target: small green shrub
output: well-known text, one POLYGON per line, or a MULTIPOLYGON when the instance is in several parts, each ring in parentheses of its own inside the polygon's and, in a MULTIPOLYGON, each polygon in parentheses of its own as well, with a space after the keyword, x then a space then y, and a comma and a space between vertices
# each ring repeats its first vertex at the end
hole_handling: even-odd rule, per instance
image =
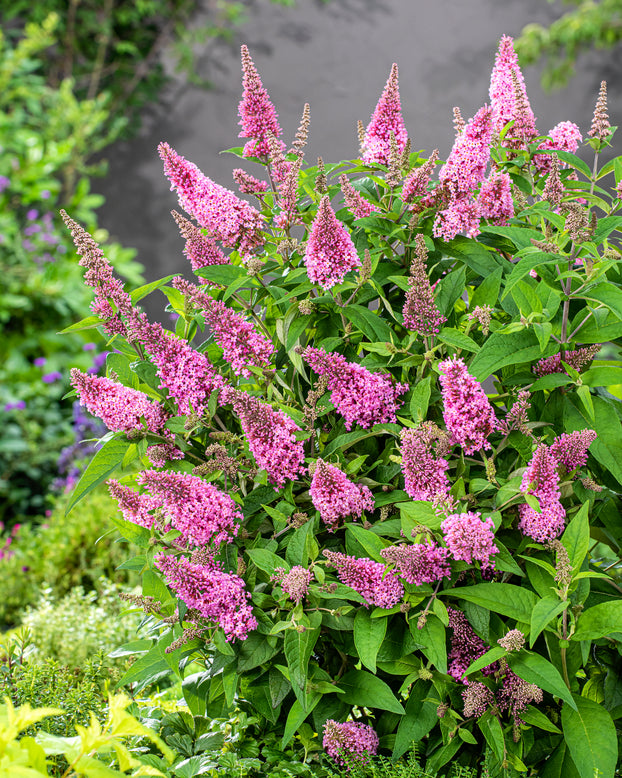
POLYGON ((57 598, 50 589, 45 589, 36 608, 29 608, 23 617, 23 623, 31 632, 37 658, 53 659, 64 665, 78 667, 101 650, 106 654, 114 650, 119 644, 134 638, 141 619, 136 613, 121 614, 125 606, 119 598, 119 587, 104 578, 99 583, 99 592, 87 592, 80 586, 74 588, 62 598, 57 598))
POLYGON ((56 598, 60 598, 76 586, 82 586, 86 592, 97 588, 102 577, 112 578, 121 585, 132 585, 136 574, 130 570, 115 571, 126 557, 127 549, 106 533, 110 516, 114 510, 114 503, 104 488, 92 491, 68 516, 64 516, 64 500, 60 498, 43 526, 23 525, 4 557, 0 559, 0 623, 6 627, 18 624, 26 607, 36 604, 41 589, 47 587, 56 598))

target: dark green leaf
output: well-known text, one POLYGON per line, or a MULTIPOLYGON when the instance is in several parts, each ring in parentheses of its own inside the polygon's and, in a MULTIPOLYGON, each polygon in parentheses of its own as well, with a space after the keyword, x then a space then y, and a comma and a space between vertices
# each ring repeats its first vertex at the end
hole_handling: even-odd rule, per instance
POLYGON ((379 341, 377 340, 391 342, 392 330, 384 320, 376 313, 361 305, 349 305, 342 309, 343 315, 362 332, 363 332, 370 342, 379 341))
POLYGON ((447 658, 445 632, 445 627, 436 615, 428 614, 425 624, 419 630, 417 624, 417 619, 410 620, 409 625, 412 636, 416 643, 422 646, 421 651, 439 672, 443 673, 447 673, 447 658))
POLYGON ((301 631, 295 628, 286 631, 284 635, 284 650, 290 674, 291 683, 296 697, 303 709, 307 710, 307 683, 308 663, 320 633, 322 614, 316 611, 309 615, 311 626, 301 631))
POLYGON ((560 601, 558 597, 551 596, 539 599, 534 608, 531 616, 530 647, 532 647, 540 634, 549 624, 558 615, 570 604, 566 601, 560 601))
POLYGON ((387 710, 399 714, 404 714, 404 709, 387 684, 375 675, 363 670, 351 670, 342 677, 339 682, 339 687, 344 690, 343 700, 351 704, 372 709, 387 710))
POLYGON ((65 515, 68 515, 78 502, 112 474, 120 466, 130 443, 125 436, 110 439, 102 448, 96 452, 71 494, 69 501, 65 509, 65 515))
POLYGON ((587 555, 590 543, 590 535, 589 512, 590 505, 587 501, 574 516, 564 531, 561 541, 568 553, 570 563, 575 571, 580 569, 587 555))
POLYGON ((308 706, 306 712, 302 707, 299 701, 296 699, 291 707, 285 724, 284 733, 281 742, 281 747, 283 751, 292 738, 294 734, 303 723, 317 705, 323 696, 318 693, 309 693, 308 706))
POLYGON ((540 655, 523 650, 516 654, 508 654, 507 661, 512 671, 521 678, 529 683, 535 684, 540 688, 562 699, 574 708, 575 703, 569 690, 555 666, 540 655))
POLYGON ((479 728, 483 735, 488 745, 500 761, 503 760, 505 752, 503 733, 498 717, 494 715, 489 711, 486 711, 477 721, 479 728))
POLYGON ((153 291, 166 284, 177 276, 175 275, 169 275, 169 276, 146 284, 137 288, 130 293, 131 301, 133 305, 148 295, 153 291))
POLYGON ((482 669, 487 667, 495 662, 506 654, 506 650, 498 645, 493 647, 480 657, 472 662, 466 670, 464 675, 468 675, 482 669))
POLYGON ((449 273, 440 280, 436 294, 436 304, 441 313, 448 317, 453 310, 454 305, 456 301, 464 292, 466 285, 466 271, 464 266, 461 267, 449 273))
POLYGON ((314 321, 316 317, 309 315, 303 315, 295 318, 290 324, 287 333, 286 346, 285 344, 286 351, 290 351, 296 344, 298 340, 308 326, 314 321))
POLYGON ((551 345, 543 353, 537 337, 533 331, 527 329, 520 332, 505 334, 496 332, 491 334, 473 360, 468 371, 481 382, 503 367, 510 364, 519 365, 526 363, 530 363, 539 358, 554 353, 555 347, 551 345))
POLYGON ((389 543, 376 534, 356 524, 348 524, 346 528, 346 549, 349 554, 356 556, 367 556, 376 561, 380 562, 384 561, 380 553, 382 549, 386 548, 389 543), (357 545, 364 553, 357 553, 358 550, 357 545))
POLYGON ((431 684, 422 682, 416 682, 411 689, 405 708, 405 714, 401 719, 397 730, 392 758, 397 759, 410 749, 413 743, 417 743, 426 736, 438 721, 437 704, 434 700, 426 699, 430 696, 431 684))
POLYGON ((363 665, 369 669, 372 673, 376 673, 376 660, 379 650, 387 631, 388 618, 371 618, 369 611, 365 608, 359 608, 356 614, 354 622, 354 641, 356 649, 363 665))
POLYGON ((440 341, 454 348, 472 352, 476 352, 480 350, 479 345, 471 338, 464 333, 456 329, 445 326, 437 336, 440 341))
POLYGON ((416 384, 413 389, 410 402, 410 414, 413 421, 423 420, 426 418, 431 392, 431 378, 428 376, 416 384))
POLYGON ((618 746, 615 726, 609 712, 601 705, 587 698, 573 694, 574 707, 562 706, 562 727, 566 744, 580 775, 585 777, 597 775, 601 778, 613 778, 617 762, 618 746))
POLYGON ((455 597, 469 601, 486 608, 492 611, 524 623, 529 623, 532 610, 536 602, 536 594, 520 586, 504 583, 489 582, 471 586, 443 591, 439 594, 455 597))
POLYGON ((525 710, 521 712, 520 719, 527 723, 549 732, 561 734, 561 730, 554 724, 550 720, 545 714, 533 705, 529 705, 525 710))
POLYGON ((498 300, 500 287, 503 271, 501 267, 497 267, 492 273, 485 274, 483 279, 479 286, 474 290, 469 307, 471 311, 478 306, 489 305, 494 308, 498 300))

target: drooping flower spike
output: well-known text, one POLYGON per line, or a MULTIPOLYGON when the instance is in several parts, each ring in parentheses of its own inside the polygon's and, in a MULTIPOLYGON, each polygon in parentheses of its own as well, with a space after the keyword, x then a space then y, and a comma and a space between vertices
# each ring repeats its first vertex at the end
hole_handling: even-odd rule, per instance
POLYGON ((374 511, 374 499, 368 486, 356 484, 348 479, 344 472, 335 466, 318 459, 316 461, 309 493, 314 506, 320 513, 322 519, 328 526, 330 531, 334 531, 338 525, 340 519, 352 518, 356 519, 362 516, 363 511, 374 511))

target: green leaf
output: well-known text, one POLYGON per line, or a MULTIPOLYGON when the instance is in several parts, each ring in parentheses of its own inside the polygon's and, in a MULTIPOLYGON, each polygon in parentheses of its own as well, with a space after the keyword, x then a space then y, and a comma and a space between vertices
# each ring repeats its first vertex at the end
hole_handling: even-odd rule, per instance
POLYGON ((578 297, 589 300, 594 300, 603 304, 608 308, 620 319, 622 319, 622 289, 610 282, 602 282, 589 289, 578 297))
POLYGON ((313 323, 316 317, 311 315, 305 315, 301 316, 297 316, 290 324, 287 333, 286 343, 285 345, 286 351, 290 351, 296 344, 298 340, 308 326, 313 323))
POLYGON ((571 639, 578 641, 599 639, 614 633, 622 633, 622 600, 617 599, 595 605, 581 612, 577 620, 577 628, 571 639))
POLYGON ((150 540, 151 536, 149 530, 141 526, 125 520, 117 516, 111 516, 110 520, 117 528, 122 537, 131 543, 141 548, 148 548, 150 544, 150 540))
POLYGON ((566 744, 563 739, 544 764, 541 774, 541 778, 582 778, 577 771, 566 744))
POLYGON ((291 565, 299 565, 306 567, 311 558, 315 558, 317 545, 314 535, 314 519, 309 519, 305 524, 295 530, 288 543, 286 549, 286 560, 291 565))
POLYGON ((426 418, 431 392, 431 377, 429 376, 419 381, 414 387, 411 395, 410 406, 410 414, 413 421, 423 420, 426 418))
POLYGON ((376 659, 381 645, 387 632, 388 618, 378 618, 372 619, 367 608, 359 608, 356 614, 354 622, 354 643, 360 659, 363 665, 369 669, 372 673, 376 674, 376 659))
POLYGON ((537 379, 530 388, 530 391, 535 391, 550 390, 562 386, 574 383, 573 379, 565 373, 553 373, 537 379))
POLYGON ((132 371, 130 360, 126 355, 114 352, 107 354, 106 363, 106 371, 108 376, 112 370, 118 376, 118 380, 125 386, 132 388, 137 389, 139 385, 139 377, 132 371))
POLYGON ((534 608, 531 616, 530 647, 532 647, 540 634, 556 616, 558 616, 569 605, 568 601, 560 601, 558 597, 551 596, 539 599, 534 608))
POLYGON ((566 163, 580 172, 590 180, 592 176, 592 172, 586 162, 571 152, 559 150, 556 153, 560 160, 566 163))
POLYGON ((593 387, 618 385, 622 384, 622 367, 598 366, 594 366, 584 372, 581 376, 582 384, 593 387))
POLYGON ((173 274, 161 279, 148 283, 133 290, 130 294, 131 301, 133 305, 143 298, 145 297, 155 290, 171 281, 177 275, 173 274))
POLYGON ((388 434, 398 437, 401 430, 400 425, 388 423, 378 424, 366 430, 356 430, 352 432, 341 435, 327 443, 322 452, 322 457, 327 457, 335 451, 339 449, 344 451, 351 447, 355 443, 370 437, 378 436, 388 434))
POLYGON ((100 450, 96 452, 73 491, 65 509, 66 517, 79 501, 112 474, 122 462, 130 443, 125 436, 109 439, 100 450))
POLYGON ((385 710, 400 714, 404 714, 404 709, 387 684, 375 675, 363 670, 350 670, 339 680, 339 685, 344 691, 342 698, 345 702, 362 707, 385 710))
POLYGON ((521 720, 527 723, 546 731, 558 734, 561 734, 561 730, 554 724, 550 720, 545 714, 533 705, 529 705, 520 715, 521 720))
POLYGON ((410 749, 413 743, 417 743, 428 734, 438 721, 437 704, 434 700, 426 699, 430 696, 431 683, 416 682, 411 689, 405 708, 405 714, 401 719, 397 729, 392 758, 397 759, 410 749))
POLYGON ((592 396, 594 418, 593 422, 583 407, 578 409, 568 397, 564 405, 564 425, 568 432, 592 428, 596 431, 598 436, 589 448, 590 452, 622 485, 622 431, 620 421, 613 407, 604 399, 597 396, 592 396))
POLYGON ((290 708, 285 725, 283 736, 281 742, 281 749, 284 750, 292 738, 294 734, 299 728, 317 705, 322 697, 320 693, 312 693, 309 695, 307 711, 303 708, 297 698, 290 708))
MULTIPOLYGON (((227 287, 227 286, 241 277, 247 276, 246 268, 240 266, 227 264, 228 265, 215 265, 199 268, 195 274, 199 276, 219 285, 227 287)), ((248 277, 249 284, 253 282, 252 278, 248 277)))
POLYGON ((506 654, 506 649, 498 645, 493 647, 480 657, 472 662, 466 670, 464 675, 470 674, 487 667, 495 662, 506 654))
POLYGON ((294 628, 285 632, 284 639, 284 650, 290 674, 290 680, 297 699, 303 709, 307 710, 307 677, 309 660, 320 633, 322 614, 316 611, 309 615, 311 626, 305 628, 303 632, 294 628))
POLYGON ((515 585, 504 583, 489 582, 461 588, 446 590, 438 594, 456 597, 477 604, 492 611, 524 623, 529 623, 532 610, 536 602, 536 595, 527 589, 515 585))
POLYGON ((472 352, 476 352, 480 350, 480 346, 471 338, 464 333, 454 328, 446 327, 441 330, 437 337, 440 341, 454 348, 472 352))
POLYGON ((380 341, 391 342, 392 331, 388 324, 376 313, 361 305, 349 305, 340 310, 344 316, 372 342, 380 340, 380 341))
POLYGON ((442 278, 439 283, 435 301, 438 308, 445 316, 449 316, 453 310, 454 305, 456 301, 464 292, 466 285, 466 271, 464 266, 459 267, 461 268, 452 271, 442 278))
POLYGON ((580 775, 586 778, 597 775, 601 778, 613 778, 615 772, 618 754, 618 746, 615 726, 609 712, 601 705, 587 698, 574 694, 572 707, 562 706, 562 727, 565 741, 573 761, 580 775))
POLYGON ((471 363, 469 371, 478 381, 482 382, 492 374, 509 364, 520 365, 524 363, 529 363, 543 356, 547 356, 555 351, 554 345, 548 346, 543 353, 537 337, 533 331, 527 329, 520 332, 505 334, 497 332, 491 334, 486 341, 471 363))
POLYGON ((487 743, 499 761, 503 760, 505 751, 503 733, 498 717, 494 715, 489 711, 486 711, 477 721, 480 730, 484 736, 487 743))
POLYGON ((417 644, 422 646, 421 651, 440 673, 447 673, 447 656, 445 634, 445 627, 437 616, 428 613, 426 622, 420 630, 417 626, 417 619, 410 619, 409 626, 412 635, 417 644))
MULTIPOLYGON (((142 576, 142 595, 148 597, 152 597, 163 605, 170 600, 172 596, 164 582, 156 572, 152 570, 146 570, 142 576)), ((140 529, 145 529, 141 527, 140 529)))
POLYGON ((59 334, 63 334, 95 328, 101 324, 102 320, 97 316, 88 316, 56 333, 59 334))
POLYGON ((569 690, 555 666, 539 654, 527 652, 523 650, 517 654, 509 654, 506 659, 512 671, 521 678, 529 683, 535 684, 540 688, 562 699, 574 708, 575 703, 569 690))
POLYGON ((503 274, 502 268, 498 267, 491 273, 485 274, 483 279, 479 286, 474 291, 469 306, 471 311, 478 306, 489 305, 494 308, 498 300, 501 281, 503 274))
POLYGON ((495 544, 498 549, 498 553, 493 556, 496 569, 505 572, 509 572, 520 577, 524 576, 524 572, 516 562, 507 548, 495 537, 495 544))
POLYGON ((543 236, 541 232, 522 226, 504 225, 500 226, 486 225, 481 234, 486 234, 499 235, 506 238, 512 242, 518 251, 532 246, 531 239, 542 240, 543 236))
POLYGON ((456 258, 475 271, 480 276, 485 277, 494 272, 499 268, 500 262, 497 258, 495 252, 486 249, 482 244, 475 240, 461 236, 458 236, 449 242, 442 242, 441 249, 445 254, 456 258))
POLYGON ((411 501, 407 502, 400 502, 399 505, 402 523, 402 528, 406 537, 410 539, 412 529, 417 525, 423 525, 433 530, 440 529, 442 519, 435 510, 431 502, 425 501, 411 501))
POLYGON ((282 558, 265 548, 255 548, 253 549, 246 549, 246 552, 254 564, 260 569, 268 574, 272 575, 277 567, 282 567, 288 572, 290 567, 282 558))
POLYGON ((346 528, 346 548, 348 553, 355 556, 362 556, 357 550, 357 544, 363 549, 366 555, 378 562, 384 562, 383 558, 379 552, 389 545, 388 541, 383 540, 380 536, 356 524, 348 524, 346 528))
MULTIPOLYGON (((252 632, 243 642, 238 651, 238 672, 242 673, 253 669, 266 663, 279 652, 279 645, 271 645, 266 636, 258 632, 252 632)), ((270 638, 270 640, 275 640, 275 638, 270 638)))
POLYGON ((595 243, 600 243, 612 233, 615 230, 619 229, 622 225, 622 216, 613 216, 609 217, 600 218, 591 240, 595 243))
POLYGON ((583 563, 587 555, 590 543, 589 502, 585 502, 572 519, 566 528, 562 536, 561 541, 567 551, 573 570, 578 570, 583 563))

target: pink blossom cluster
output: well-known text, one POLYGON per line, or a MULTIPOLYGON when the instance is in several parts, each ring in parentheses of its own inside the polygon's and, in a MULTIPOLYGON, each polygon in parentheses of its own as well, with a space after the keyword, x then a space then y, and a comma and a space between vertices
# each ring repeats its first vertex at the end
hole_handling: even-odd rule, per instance
POLYGON ((288 571, 281 567, 275 569, 274 574, 271 578, 271 581, 279 585, 286 596, 297 604, 304 598, 308 590, 309 585, 314 577, 311 571, 301 566, 295 565, 288 571))
POLYGON ((340 552, 325 550, 324 554, 330 565, 336 568, 339 579, 343 584, 353 589, 361 595, 369 605, 385 608, 391 608, 401 600, 404 594, 404 589, 402 584, 394 574, 384 564, 376 562, 368 558, 356 558, 340 552))
POLYGON ((348 272, 361 266, 361 261, 349 233, 343 224, 337 219, 331 206, 329 196, 325 195, 322 199, 318 208, 317 213, 310 230, 304 259, 308 276, 311 281, 320 285, 324 289, 329 289, 337 283, 341 283, 348 272))
POLYGON ((344 201, 346 206, 356 219, 366 217, 378 211, 377 207, 370 202, 359 193, 350 182, 345 174, 340 176, 341 189, 344 196, 344 201))
POLYGON ((440 188, 449 195, 449 206, 437 213, 433 230, 435 236, 449 241, 460 232, 472 237, 478 234, 482 213, 479 203, 473 196, 476 189, 485 178, 486 170, 490 157, 490 146, 492 135, 492 110, 487 106, 483 106, 469 122, 461 133, 457 134, 451 153, 439 173, 440 188))
MULTIPOLYGON (((484 654, 488 649, 482 640, 477 636, 463 613, 449 606, 448 610, 449 620, 449 627, 453 630, 450 652, 448 656, 448 673, 457 681, 467 685, 467 681, 463 676, 470 664, 484 654)), ((482 670, 483 675, 489 675, 495 672, 498 666, 496 662, 482 670)))
POLYGON ((507 173, 494 171, 482 183, 477 200, 480 211, 481 217, 496 225, 502 225, 507 224, 508 220, 514 216, 514 206, 511 187, 511 180, 507 173))
POLYGON ((366 131, 363 142, 363 161, 368 164, 377 163, 386 165, 389 161, 390 154, 391 134, 393 134, 399 154, 404 151, 407 140, 407 133, 402 115, 398 81, 398 65, 394 63, 382 94, 377 104, 366 131))
POLYGON ((215 547, 223 543, 230 543, 237 533, 243 517, 238 505, 226 494, 213 485, 199 477, 183 472, 147 470, 138 475, 137 483, 145 487, 152 496, 157 499, 171 525, 180 532, 183 542, 188 545, 210 545, 215 547))
POLYGON ((550 448, 551 454, 566 473, 570 473, 577 468, 585 465, 588 457, 588 449, 593 442, 597 439, 597 433, 593 430, 589 429, 585 429, 567 434, 563 434, 554 441, 550 448))
MULTIPOLYGON (((560 150, 575 153, 579 144, 582 140, 582 135, 577 125, 572 122, 565 121, 559 123, 548 132, 548 136, 546 140, 538 146, 538 150, 560 150)), ((552 155, 548 154, 543 154, 534 156, 534 161, 540 173, 543 175, 550 172, 552 164, 552 155)))
POLYGON ((163 433, 164 425, 169 416, 159 404, 149 398, 146 394, 103 376, 85 374, 76 368, 70 370, 72 384, 76 389, 81 405, 85 405, 89 412, 101 419, 110 430, 126 432, 133 430, 145 430, 158 434, 163 433))
POLYGON ((446 317, 440 313, 435 301, 427 270, 427 250, 424 239, 423 234, 419 233, 415 239, 416 247, 410 270, 410 276, 408 280, 409 287, 407 291, 403 311, 404 325, 407 329, 415 331, 424 336, 438 334, 442 325, 446 321, 446 317))
POLYGON ((367 429, 377 423, 396 422, 396 409, 401 403, 398 397, 408 391, 408 384, 394 383, 391 376, 372 372, 358 364, 349 362, 339 353, 328 353, 319 348, 307 347, 302 356, 313 370, 320 375, 326 375, 328 379, 328 388, 331 392, 331 401, 345 420, 345 429, 350 430, 353 424, 357 424, 367 429))
POLYGON ((151 530, 155 517, 153 512, 160 507, 160 501, 154 497, 148 494, 140 494, 128 486, 123 485, 114 479, 110 479, 106 482, 110 495, 118 502, 118 507, 122 514, 125 520, 151 530))
POLYGON ((180 599, 184 601, 188 607, 197 611, 204 618, 220 626, 223 630, 228 641, 236 639, 245 640, 249 632, 257 628, 257 623, 249 603, 250 593, 246 591, 244 580, 237 575, 224 572, 218 563, 210 561, 206 564, 197 564, 184 557, 178 557, 161 553, 154 560, 157 567, 164 573, 166 581, 180 599))
POLYGON ((447 475, 448 461, 442 457, 433 455, 432 448, 434 441, 438 436, 438 431, 428 423, 423 423, 415 429, 406 429, 401 434, 401 444, 400 451, 402 459, 401 466, 405 481, 405 490, 413 500, 423 500, 437 502, 447 497, 449 493, 449 485, 447 475))
POLYGON ((149 446, 146 451, 146 454, 151 463, 156 467, 163 467, 170 461, 183 459, 185 455, 183 451, 178 448, 172 443, 162 443, 157 445, 149 446))
POLYGON ((157 147, 164 164, 164 172, 171 182, 171 189, 176 189, 180 205, 197 220, 200 226, 206 228, 212 236, 228 247, 238 247, 241 253, 251 252, 263 244, 264 239, 261 233, 263 220, 261 214, 248 203, 240 199, 231 191, 217 184, 201 172, 198 167, 181 156, 166 143, 162 143, 157 147))
MULTIPOLYGON (((243 77, 243 93, 239 108, 241 131, 238 137, 251 139, 244 145, 243 156, 248 157, 269 157, 270 147, 266 137, 268 133, 278 138, 282 133, 275 108, 264 86, 246 45, 241 45, 241 54, 243 77)), ((280 145, 284 148, 284 144, 279 140, 280 145)))
POLYGON ((103 328, 107 335, 125 334, 125 326, 119 314, 125 314, 133 308, 130 295, 123 290, 123 285, 114 275, 113 269, 98 244, 78 223, 71 219, 65 211, 60 211, 64 222, 70 231, 76 248, 76 253, 81 257, 79 264, 86 268, 84 279, 85 284, 95 289, 95 297, 90 307, 93 313, 104 321, 103 328))
POLYGON ((343 723, 339 723, 332 719, 328 719, 324 724, 323 746, 326 751, 335 761, 338 765, 345 766, 347 763, 346 759, 355 761, 361 765, 367 763, 369 755, 376 755, 379 744, 378 736, 372 727, 361 722, 348 721, 343 723))
POLYGON ((592 361, 601 349, 601 344, 596 344, 569 351, 539 360, 532 369, 535 374, 539 377, 555 373, 566 373, 565 369, 562 363, 562 361, 569 365, 575 370, 580 371, 587 364, 592 361))
POLYGON ((374 499, 370 490, 367 486, 354 483, 337 467, 317 458, 309 492, 314 507, 320 512, 320 516, 331 532, 337 528, 340 520, 350 517, 354 519, 361 518, 363 511, 374 511, 374 499))
POLYGON ((176 404, 180 414, 185 415, 195 414, 202 415, 206 410, 210 395, 215 390, 223 387, 224 381, 206 356, 192 348, 188 343, 169 332, 158 322, 150 323, 144 314, 131 316, 128 320, 128 340, 140 343, 156 365, 161 388, 166 388, 176 404))
POLYGON ((539 687, 522 679, 513 672, 508 669, 504 678, 502 687, 497 696, 497 702, 499 709, 503 712, 507 710, 514 718, 516 724, 520 724, 524 723, 519 716, 531 702, 541 703, 543 699, 543 692, 539 687))
POLYGON ((268 182, 258 179, 240 168, 236 168, 232 172, 234 180, 243 194, 257 194, 267 192, 269 187, 268 182))
POLYGON ((523 534, 528 536, 539 542, 543 543, 554 539, 562 532, 565 522, 565 511, 560 501, 559 477, 557 472, 558 461, 549 447, 541 443, 537 448, 529 465, 522 476, 521 491, 525 494, 531 494, 537 498, 540 509, 540 513, 526 503, 519 505, 519 528, 523 534))
POLYGON ((480 514, 475 512, 453 513, 440 524, 447 546, 454 560, 470 563, 477 561, 481 562, 483 570, 494 569, 494 562, 491 558, 500 551, 494 542, 494 523, 492 518, 482 519, 480 514))
POLYGON ((238 416, 250 450, 259 467, 265 469, 271 482, 281 489, 287 480, 295 480, 305 471, 304 462, 305 456, 303 442, 296 440, 296 433, 301 431, 291 418, 281 411, 272 409, 268 404, 245 392, 227 390, 223 395, 223 401, 232 403, 234 411, 238 416))
POLYGON ((466 455, 490 446, 487 437, 499 427, 494 410, 480 384, 469 373, 463 359, 453 358, 439 363, 441 385, 444 405, 443 416, 453 443, 461 445, 466 455))
POLYGON ((433 583, 451 575, 451 570, 448 558, 448 550, 434 542, 428 541, 427 542, 405 545, 391 546, 381 550, 381 555, 389 564, 393 564, 395 574, 410 584, 418 586, 425 583, 433 583))
POLYGON ((222 265, 229 264, 229 258, 225 255, 212 236, 204 234, 199 228, 176 211, 172 211, 173 216, 180 230, 181 235, 186 241, 184 252, 185 256, 190 260, 192 269, 195 272, 201 268, 216 265, 222 265))
POLYGON ((501 39, 492 73, 489 92, 493 114, 493 126, 495 133, 501 133, 508 121, 514 121, 514 125, 507 133, 502 143, 509 148, 523 148, 536 136, 535 117, 529 103, 524 80, 513 45, 513 39, 505 34, 501 39))
POLYGON ((179 278, 173 281, 173 286, 180 291, 198 308, 203 312, 206 321, 212 331, 214 339, 223 350, 223 357, 231 366, 233 372, 249 378, 253 373, 248 369, 252 366, 263 368, 269 365, 274 349, 272 342, 262 333, 258 332, 253 324, 240 315, 226 306, 224 302, 216 300, 207 293, 183 279, 179 278))

